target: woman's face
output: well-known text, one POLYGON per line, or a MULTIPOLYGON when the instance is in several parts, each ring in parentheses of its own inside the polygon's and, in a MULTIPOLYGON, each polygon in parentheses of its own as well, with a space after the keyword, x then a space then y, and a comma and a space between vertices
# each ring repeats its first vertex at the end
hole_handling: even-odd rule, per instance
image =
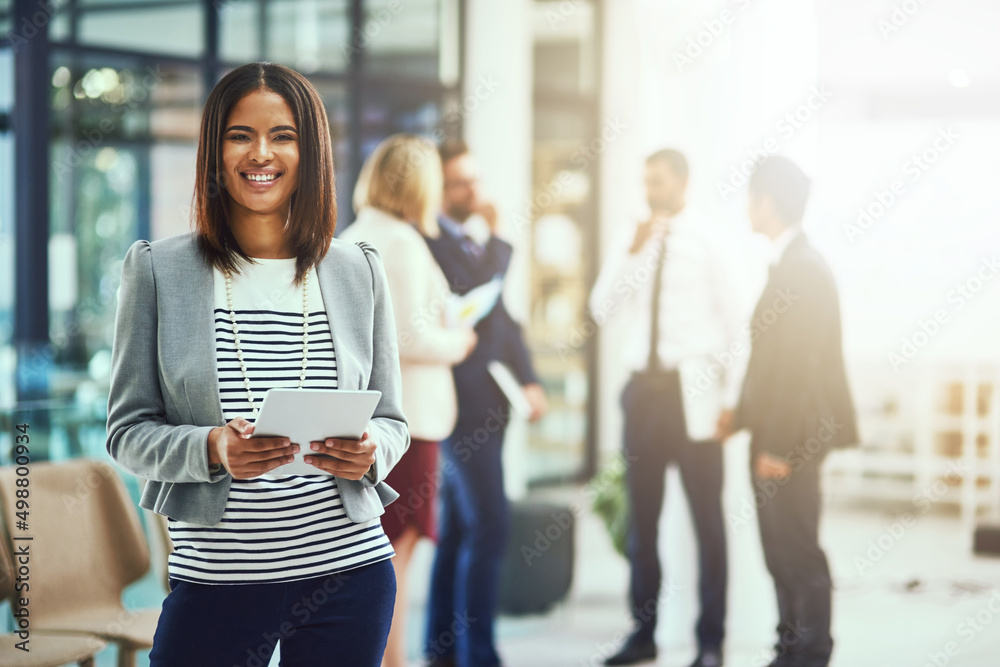
POLYGON ((259 90, 246 95, 235 105, 226 121, 222 142, 223 183, 235 205, 257 214, 279 213, 285 214, 291 195, 297 190, 299 154, 298 134, 291 108, 279 94, 268 90, 259 90))

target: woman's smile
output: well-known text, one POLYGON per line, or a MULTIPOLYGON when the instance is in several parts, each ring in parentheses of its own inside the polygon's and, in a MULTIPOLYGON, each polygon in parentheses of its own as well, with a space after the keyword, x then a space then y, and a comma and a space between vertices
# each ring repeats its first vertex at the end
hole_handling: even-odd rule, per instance
POLYGON ((283 176, 284 172, 280 170, 272 169, 251 169, 238 171, 241 177, 252 190, 263 191, 270 188, 283 176))

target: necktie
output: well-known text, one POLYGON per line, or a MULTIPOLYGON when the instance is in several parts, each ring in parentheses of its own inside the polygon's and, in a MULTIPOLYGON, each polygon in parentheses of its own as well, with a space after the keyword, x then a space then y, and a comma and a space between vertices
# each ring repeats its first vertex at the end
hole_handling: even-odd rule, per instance
POLYGON ((651 310, 650 339, 649 352, 647 366, 648 370, 658 370, 662 366, 658 353, 660 314, 660 307, 662 288, 662 278, 666 255, 666 235, 659 242, 657 254, 657 263, 653 279, 653 284, 651 310))
POLYGON ((461 241, 461 245, 464 251, 475 259, 479 259, 483 256, 485 249, 468 236, 464 236, 461 241))

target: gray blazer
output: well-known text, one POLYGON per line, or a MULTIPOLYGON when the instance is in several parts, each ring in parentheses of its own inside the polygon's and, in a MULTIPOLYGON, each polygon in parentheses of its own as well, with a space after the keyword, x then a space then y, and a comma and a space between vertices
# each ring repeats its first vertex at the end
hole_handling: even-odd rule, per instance
MULTIPOLYGON (((222 517, 233 477, 223 468, 217 474, 209 471, 207 441, 211 428, 224 425, 215 354, 213 269, 200 253, 194 232, 152 242, 136 241, 124 257, 113 345, 106 446, 113 459, 125 470, 146 480, 139 505, 173 518, 207 526, 216 525, 222 517)), ((401 386, 397 338, 382 260, 375 249, 365 244, 354 245, 335 239, 316 271, 337 358, 339 388, 348 389, 375 389, 383 392, 368 429, 376 445, 376 461, 369 475, 358 481, 336 478, 346 514, 355 523, 377 518, 399 495, 382 480, 409 447, 408 425, 401 408, 401 386)))

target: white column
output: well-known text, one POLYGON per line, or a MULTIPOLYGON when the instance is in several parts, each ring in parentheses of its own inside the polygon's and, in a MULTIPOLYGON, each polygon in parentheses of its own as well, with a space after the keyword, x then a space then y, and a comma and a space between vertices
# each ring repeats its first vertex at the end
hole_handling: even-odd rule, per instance
MULTIPOLYGON (((612 239, 642 211, 643 201, 642 178, 642 159, 645 131, 642 113, 640 75, 642 54, 638 31, 635 0, 618 0, 604 3, 604 13, 600 18, 603 28, 602 86, 600 103, 601 125, 608 120, 620 119, 625 129, 614 141, 607 144, 600 163, 601 194, 598 227, 597 261, 602 262, 612 239)), ((625 328, 630 326, 620 318, 613 318, 600 329, 598 359, 600 385, 591 385, 591 391, 597 392, 599 462, 621 449, 622 422, 618 396, 626 375, 620 364, 620 352, 625 328)))
MULTIPOLYGON (((530 229, 509 224, 511 216, 524 209, 531 196, 533 49, 530 15, 532 5, 531 0, 471 0, 467 3, 466 30, 464 110, 465 139, 480 163, 485 177, 484 192, 499 208, 502 224, 501 235, 515 246, 515 252, 505 291, 505 302, 515 318, 524 323, 527 319, 529 294, 528 281, 531 259, 527 255, 530 229)), ((505 437, 504 458, 507 493, 512 498, 524 497, 527 487, 527 429, 523 422, 512 418, 505 437)))

